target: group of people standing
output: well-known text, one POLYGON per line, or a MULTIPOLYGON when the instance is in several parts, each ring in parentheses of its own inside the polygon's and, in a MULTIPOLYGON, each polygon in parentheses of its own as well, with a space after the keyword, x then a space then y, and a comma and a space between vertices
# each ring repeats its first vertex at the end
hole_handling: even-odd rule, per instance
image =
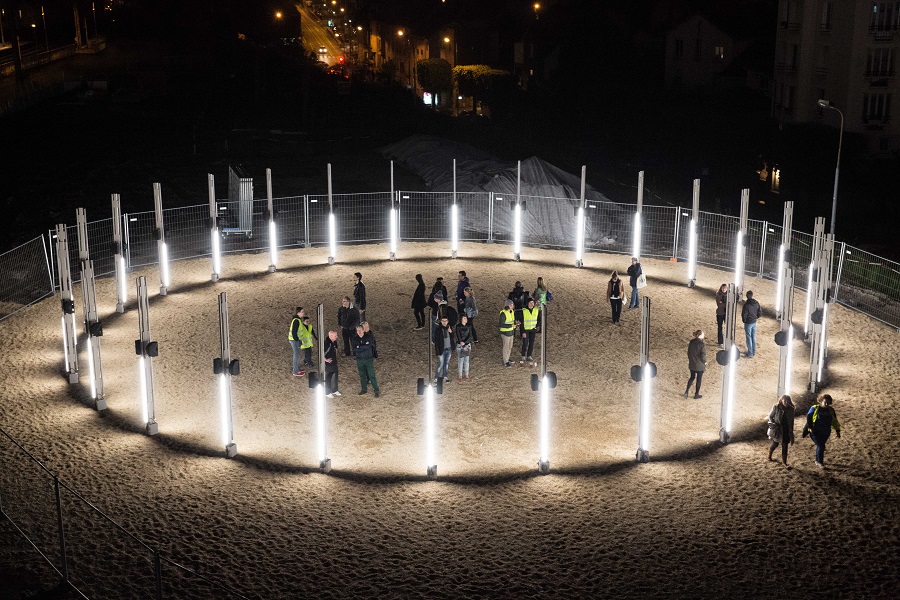
POLYGON ((466 272, 461 270, 457 275, 457 285, 455 293, 455 302, 451 304, 448 290, 444 283, 443 277, 437 277, 427 298, 425 294, 426 287, 421 273, 416 275, 417 287, 413 295, 411 304, 416 320, 415 331, 425 328, 425 308, 430 309, 430 337, 433 350, 438 361, 434 376, 435 383, 440 379, 449 383, 449 367, 454 347, 458 355, 458 381, 470 381, 470 359, 473 347, 478 341, 474 321, 478 314, 474 292, 466 272))
MULTIPOLYGON (((343 342, 343 357, 351 357, 355 360, 360 380, 360 395, 367 394, 370 383, 377 398, 381 396, 374 368, 374 360, 378 357, 375 339, 368 323, 365 319, 366 305, 366 289, 360 272, 355 272, 354 278, 353 298, 344 295, 337 313, 337 325, 340 329, 343 342)), ((319 339, 303 307, 297 307, 289 329, 289 341, 293 351, 292 373, 296 377, 302 377, 307 374, 300 366, 301 354, 303 367, 310 368, 315 366, 312 357, 313 340, 319 339)), ((325 391, 328 398, 342 395, 339 390, 338 377, 339 367, 338 359, 340 347, 337 330, 329 330, 326 338, 323 342, 324 356, 325 391)))
POLYGON ((532 293, 527 292, 520 281, 516 281, 513 290, 508 294, 503 307, 499 315, 498 326, 501 339, 501 356, 503 365, 510 368, 513 363, 510 359, 512 353, 513 343, 517 336, 521 338, 521 348, 519 366, 523 368, 526 364, 533 368, 537 365, 533 357, 536 335, 542 327, 541 308, 553 299, 542 277, 538 277, 535 289, 532 293))
MULTIPOLYGON (((617 271, 613 271, 607 286, 607 298, 611 306, 612 316, 612 322, 619 325, 624 301, 626 296, 624 281, 620 278, 617 271)), ((637 308, 640 306, 638 281, 641 280, 643 273, 641 265, 637 257, 631 257, 631 264, 627 270, 631 292, 629 300, 629 309, 637 308)))
MULTIPOLYGON (((803 438, 810 437, 815 445, 815 464, 820 468, 825 468, 825 448, 833 429, 839 439, 841 435, 841 428, 834 409, 832 396, 828 394, 821 394, 814 405, 808 410, 804 427, 802 433, 803 438)), ((772 408, 768 416, 768 430, 767 435, 771 442, 768 455, 768 461, 774 461, 773 454, 780 444, 782 463, 788 467, 788 447, 794 443, 794 422, 796 414, 796 408, 790 395, 784 394, 772 408)))

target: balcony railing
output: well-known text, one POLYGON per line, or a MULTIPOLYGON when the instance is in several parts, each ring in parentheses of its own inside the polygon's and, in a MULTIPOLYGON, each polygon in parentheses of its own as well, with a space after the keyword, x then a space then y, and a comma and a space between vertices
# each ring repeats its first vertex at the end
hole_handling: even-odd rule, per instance
POLYGON ((878 79, 891 78, 894 76, 894 72, 893 67, 889 69, 870 69, 865 72, 865 77, 872 79, 878 79))
POLYGON ((790 21, 781 21, 780 24, 781 28, 793 31, 799 31, 802 26, 800 22, 790 21))
POLYGON ((892 40, 894 35, 898 30, 898 26, 894 25, 869 25, 869 33, 877 40, 892 40))
POLYGON ((862 123, 869 129, 877 130, 882 128, 882 127, 890 122, 890 115, 862 115, 862 123))
POLYGON ((829 68, 827 67, 817 67, 816 70, 816 76, 822 78, 820 77, 825 77, 827 76, 829 72, 829 68))
POLYGON ((819 23, 819 30, 822 32, 830 32, 832 28, 831 22, 827 22, 823 23, 819 23))

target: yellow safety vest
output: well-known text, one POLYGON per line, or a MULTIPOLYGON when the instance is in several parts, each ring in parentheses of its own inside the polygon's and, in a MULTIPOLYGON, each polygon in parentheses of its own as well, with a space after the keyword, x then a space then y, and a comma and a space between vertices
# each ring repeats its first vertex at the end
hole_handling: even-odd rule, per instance
POLYGON ((308 326, 301 324, 298 330, 299 335, 301 343, 301 349, 311 348, 313 344, 312 325, 308 326))
POLYGON ((515 327, 514 322, 514 313, 506 310, 501 310, 500 312, 505 318, 505 324, 499 328, 501 333, 513 331, 515 327))
POLYGON ((291 320, 291 324, 289 330, 289 341, 299 341, 294 336, 293 332, 294 330, 294 322, 296 321, 298 324, 298 335, 299 333, 299 329, 302 325, 298 316, 291 320))
POLYGON ((523 320, 523 329, 527 331, 534 330, 537 324, 538 317, 540 310, 537 306, 533 309, 522 308, 523 320))

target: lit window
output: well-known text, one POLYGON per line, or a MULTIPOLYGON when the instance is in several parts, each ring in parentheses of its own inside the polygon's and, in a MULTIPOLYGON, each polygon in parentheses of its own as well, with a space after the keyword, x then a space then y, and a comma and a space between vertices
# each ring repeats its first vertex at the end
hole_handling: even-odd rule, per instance
POLYGON ((719 60, 724 59, 724 47, 722 46, 716 46, 715 49, 715 54, 716 58, 721 59, 719 60))

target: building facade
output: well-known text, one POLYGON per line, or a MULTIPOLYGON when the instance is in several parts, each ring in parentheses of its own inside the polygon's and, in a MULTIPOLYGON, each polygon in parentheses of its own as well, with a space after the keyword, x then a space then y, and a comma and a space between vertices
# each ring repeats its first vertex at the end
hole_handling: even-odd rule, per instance
POLYGON ((712 89, 721 85, 721 76, 737 57, 741 55, 750 45, 750 41, 714 22, 707 15, 695 14, 667 32, 666 39, 665 68, 666 87, 674 89, 712 89))
POLYGON ((823 123, 837 127, 840 119, 834 111, 821 108, 816 102, 820 99, 828 99, 844 114, 844 131, 859 134, 865 140, 868 153, 877 156, 890 156, 900 152, 900 123, 892 117, 893 101, 898 91, 895 62, 900 54, 900 0, 881 1, 871 0, 780 0, 776 35, 775 84, 773 99, 773 116, 783 123, 823 123))

